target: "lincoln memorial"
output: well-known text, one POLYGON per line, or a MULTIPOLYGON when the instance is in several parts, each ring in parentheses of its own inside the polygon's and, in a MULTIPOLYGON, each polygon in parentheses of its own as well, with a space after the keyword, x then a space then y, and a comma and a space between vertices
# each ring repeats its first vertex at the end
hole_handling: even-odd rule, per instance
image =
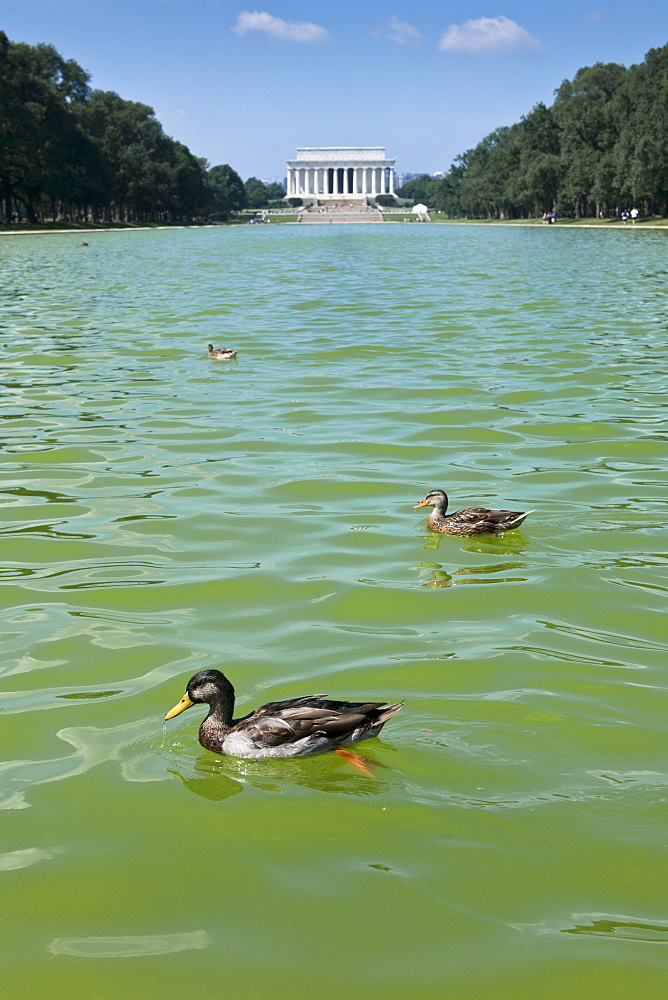
POLYGON ((384 147, 308 147, 297 149, 295 159, 287 161, 287 197, 298 197, 322 202, 343 200, 364 202, 381 194, 394 195, 394 172, 395 160, 386 158, 384 147))

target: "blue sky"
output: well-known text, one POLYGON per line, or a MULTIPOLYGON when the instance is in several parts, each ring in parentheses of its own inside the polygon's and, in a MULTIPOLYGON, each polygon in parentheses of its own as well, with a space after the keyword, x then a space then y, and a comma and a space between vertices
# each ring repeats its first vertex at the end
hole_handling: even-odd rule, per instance
POLYGON ((538 102, 552 103, 555 88, 583 66, 599 62, 639 63, 650 48, 668 44, 668 4, 659 0, 563 0, 558 4, 529 0, 462 0, 453 3, 430 0, 258 0, 253 2, 222 0, 13 0, 0 6, 0 26, 12 41, 47 42, 91 72, 93 86, 152 106, 167 132, 213 164, 230 163, 244 179, 252 175, 268 180, 281 180, 297 146, 338 145, 381 145, 397 160, 397 172, 446 171, 453 159, 495 128, 515 122, 538 102))

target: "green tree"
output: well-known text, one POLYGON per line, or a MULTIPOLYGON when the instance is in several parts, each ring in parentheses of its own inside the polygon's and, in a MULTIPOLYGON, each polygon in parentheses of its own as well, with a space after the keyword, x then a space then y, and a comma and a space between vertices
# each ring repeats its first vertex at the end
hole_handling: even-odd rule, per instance
POLYGON ((280 184, 276 182, 271 183, 266 185, 266 196, 268 202, 276 201, 285 198, 286 192, 285 188, 280 184))
POLYGON ((615 108, 618 124, 623 123, 623 127, 618 128, 619 138, 616 151, 615 174, 617 185, 625 201, 641 203, 646 214, 657 211, 665 214, 668 210, 668 46, 649 50, 643 63, 630 67, 623 87, 619 91, 615 108))
POLYGON ((212 206, 213 201, 210 189, 207 184, 207 165, 206 160, 194 156, 186 146, 178 142, 173 142, 174 172, 173 188, 174 212, 189 219, 198 216, 204 216, 212 206))
POLYGON ((562 173, 562 162, 560 152, 561 138, 559 128, 551 110, 540 102, 516 127, 516 139, 520 152, 520 163, 510 192, 517 206, 522 206, 523 214, 527 216, 537 215, 556 210, 562 173))
POLYGON ((396 192, 398 197, 412 200, 417 203, 426 203, 429 207, 433 204, 438 185, 438 179, 434 178, 427 174, 423 174, 408 181, 400 188, 396 192))
MULTIPOLYGON (((179 165, 178 145, 164 134, 162 127, 155 117, 153 109, 144 104, 123 100, 116 92, 92 91, 89 101, 79 111, 80 126, 96 150, 100 167, 96 182, 96 199, 104 205, 105 218, 120 221, 150 219, 161 213, 169 213, 175 203, 174 190, 178 183, 175 178, 179 165)), ((184 165, 183 146, 180 166, 184 165)))
POLYGON ((614 184, 615 147, 619 138, 621 124, 618 119, 619 103, 615 100, 625 81, 627 70, 617 63, 597 63, 593 66, 580 69, 572 81, 565 80, 558 89, 552 111, 560 131, 563 177, 560 192, 560 199, 565 210, 579 216, 606 213, 618 199, 619 193, 614 184))
POLYGON ((254 209, 258 209, 266 206, 268 202, 267 187, 262 181, 254 177, 250 177, 245 181, 244 186, 248 207, 254 209))
POLYGON ((13 43, 0 31, 0 187, 7 217, 11 215, 14 202, 22 202, 29 216, 34 215, 42 193, 49 184, 52 191, 71 182, 70 158, 72 150, 77 145, 76 126, 71 113, 72 108, 88 99, 88 75, 72 60, 64 60, 51 45, 30 46, 23 43, 13 43))
MULTIPOLYGON (((199 218, 209 211, 215 198, 208 181, 207 163, 194 157, 187 147, 166 135, 150 106, 122 99, 116 92, 90 91, 88 74, 73 60, 66 60, 51 46, 13 43, 0 31, 0 210, 9 218, 16 209, 32 217, 48 208, 55 215, 70 215, 74 218, 162 221, 199 218)), ((240 192, 242 203, 245 196, 240 179, 234 174, 240 192)))
POLYGON ((207 184, 212 194, 214 215, 222 219, 227 219, 234 212, 239 211, 247 206, 247 197, 243 182, 237 173, 228 164, 213 166, 207 173, 207 184))
POLYGON ((437 179, 429 207, 433 207, 434 210, 453 217, 461 216, 462 212, 460 198, 460 188, 465 169, 461 160, 457 160, 444 177, 437 179))
POLYGON ((513 218, 518 211, 517 199, 513 200, 510 184, 519 167, 520 149, 516 139, 517 131, 504 126, 484 138, 476 147, 465 154, 465 172, 462 177, 459 193, 461 208, 466 215, 476 218, 513 218))

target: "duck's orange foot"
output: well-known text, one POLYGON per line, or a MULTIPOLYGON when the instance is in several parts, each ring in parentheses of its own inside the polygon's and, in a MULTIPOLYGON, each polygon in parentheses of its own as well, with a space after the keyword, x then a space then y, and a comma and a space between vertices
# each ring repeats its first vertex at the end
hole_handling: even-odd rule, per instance
POLYGON ((360 755, 356 755, 349 751, 341 748, 337 748, 333 752, 341 756, 349 763, 365 775, 373 777, 374 773, 370 766, 370 761, 366 758, 360 755))

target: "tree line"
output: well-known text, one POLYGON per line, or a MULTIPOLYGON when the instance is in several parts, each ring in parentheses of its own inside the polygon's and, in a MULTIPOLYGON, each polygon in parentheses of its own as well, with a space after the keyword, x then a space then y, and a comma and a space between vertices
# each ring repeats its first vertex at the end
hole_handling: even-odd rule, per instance
POLYGON ((267 185, 253 177, 244 182, 228 164, 210 167, 204 159, 194 156, 186 146, 166 135, 151 106, 122 99, 117 93, 91 89, 89 75, 73 59, 65 60, 52 45, 14 43, 0 30, 0 217, 3 221, 54 219, 79 221, 134 222, 169 222, 225 219, 245 208, 259 208, 286 193, 279 184, 267 185))
POLYGON ((571 218, 618 216, 623 209, 636 206, 643 215, 668 215, 668 46, 650 50, 642 63, 626 68, 618 63, 599 63, 579 70, 572 81, 566 79, 557 90, 551 107, 540 103, 516 124, 499 128, 457 158, 446 175, 437 179, 424 175, 408 182, 397 194, 426 204, 452 217, 511 219, 538 217, 549 211, 571 218))

